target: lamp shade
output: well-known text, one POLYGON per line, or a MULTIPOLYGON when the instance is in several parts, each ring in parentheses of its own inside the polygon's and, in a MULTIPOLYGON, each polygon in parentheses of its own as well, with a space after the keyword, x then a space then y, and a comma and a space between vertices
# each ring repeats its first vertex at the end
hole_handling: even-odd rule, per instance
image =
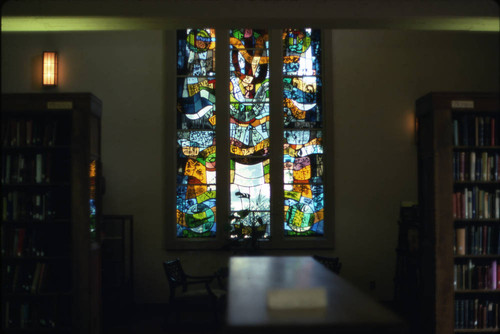
POLYGON ((43 62, 42 85, 45 86, 57 86, 57 79, 58 75, 57 71, 58 63, 58 57, 57 52, 51 51, 43 51, 43 62))

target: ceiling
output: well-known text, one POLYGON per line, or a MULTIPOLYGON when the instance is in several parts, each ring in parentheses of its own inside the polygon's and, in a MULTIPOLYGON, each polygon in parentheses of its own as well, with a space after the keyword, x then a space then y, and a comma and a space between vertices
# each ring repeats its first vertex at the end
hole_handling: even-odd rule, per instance
POLYGON ((188 27, 192 25, 230 28, 244 24, 256 27, 280 28, 291 26, 311 26, 321 28, 346 29, 387 29, 488 32, 500 32, 500 15, 498 3, 494 0, 306 0, 135 0, 7 0, 2 8, 2 32, 35 31, 92 31, 115 30, 159 30, 188 27))

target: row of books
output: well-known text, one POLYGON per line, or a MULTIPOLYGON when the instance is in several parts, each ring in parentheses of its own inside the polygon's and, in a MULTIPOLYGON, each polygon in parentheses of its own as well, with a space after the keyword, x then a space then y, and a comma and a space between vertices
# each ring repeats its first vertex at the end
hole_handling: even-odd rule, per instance
POLYGON ((69 175, 61 172, 61 167, 66 167, 70 162, 67 154, 58 154, 55 156, 50 152, 43 153, 29 154, 12 154, 2 155, 2 173, 1 178, 2 184, 28 184, 33 183, 40 184, 69 179, 69 175))
POLYGON ((454 303, 455 311, 455 329, 495 329, 499 327, 499 303, 495 301, 483 300, 476 298, 466 298, 462 299, 456 299, 454 303))
POLYGON ((69 276, 69 264, 58 263, 35 262, 25 262, 27 263, 6 264, 5 278, 3 282, 4 288, 6 292, 17 293, 35 294, 44 293, 67 293, 70 287, 69 276))
POLYGON ((55 146, 59 137, 66 126, 60 125, 58 119, 45 120, 39 119, 12 119, 7 121, 2 121, 2 146, 5 147, 41 146, 55 146))
POLYGON ((476 152, 472 151, 468 152, 462 151, 454 152, 453 161, 454 181, 500 181, 500 153, 484 152, 476 152))
POLYGON ((40 330, 44 332, 48 330, 69 328, 71 316, 70 300, 66 298, 55 303, 50 300, 36 301, 11 301, 7 300, 3 306, 5 323, 6 328, 14 330, 25 329, 32 331, 40 330))
POLYGON ((465 187, 462 191, 454 192, 452 197, 453 205, 453 218, 458 219, 500 219, 500 189, 490 191, 485 189, 481 189, 477 187, 465 187))
POLYGON ((480 116, 468 114, 463 114, 465 115, 458 116, 453 119, 453 144, 456 146, 494 146, 499 145, 500 141, 499 136, 500 129, 499 125, 500 121, 499 117, 487 116, 480 116))
POLYGON ((455 290, 481 290, 486 289, 493 290, 500 289, 500 266, 497 265, 497 261, 493 260, 490 264, 477 264, 470 260, 466 263, 458 263, 454 265, 454 286, 455 290))
POLYGON ((19 221, 24 220, 35 221, 50 221, 54 219, 69 217, 70 197, 65 195, 64 187, 57 189, 52 189, 33 192, 15 190, 2 194, 2 221, 19 221))
POLYGON ((494 225, 469 225, 455 228, 455 255, 500 255, 500 226, 494 225))
POLYGON ((70 235, 69 226, 64 226, 56 225, 49 227, 48 226, 42 229, 34 228, 8 228, 4 225, 2 225, 1 248, 2 256, 9 257, 44 257, 59 256, 62 254, 69 254, 70 250, 70 235), (58 240, 58 242, 53 242, 53 240, 58 240))

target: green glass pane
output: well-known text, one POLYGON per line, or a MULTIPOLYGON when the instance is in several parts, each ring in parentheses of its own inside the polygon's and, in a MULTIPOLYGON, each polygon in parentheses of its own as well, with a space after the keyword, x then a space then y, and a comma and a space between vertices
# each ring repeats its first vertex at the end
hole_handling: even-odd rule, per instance
POLYGON ((215 213, 216 196, 215 185, 199 185, 185 186, 179 185, 177 188, 177 199, 176 203, 177 209, 177 236, 183 238, 206 237, 214 237, 216 232, 215 213))

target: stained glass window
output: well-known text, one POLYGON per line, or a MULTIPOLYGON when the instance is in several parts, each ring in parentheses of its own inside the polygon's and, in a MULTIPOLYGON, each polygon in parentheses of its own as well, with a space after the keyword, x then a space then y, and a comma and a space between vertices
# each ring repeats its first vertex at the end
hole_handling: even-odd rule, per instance
POLYGON ((215 29, 187 29, 178 31, 177 40, 177 184, 177 237, 184 238, 214 237, 216 229, 216 189, 215 112, 215 29))
POLYGON ((324 170, 322 136, 322 96, 320 44, 320 31, 313 29, 285 29, 283 33, 283 79, 284 133, 284 236, 324 236, 324 209, 323 174, 324 170))
POLYGON ((270 184, 269 135, 270 126, 269 93, 269 36, 267 30, 249 29, 232 29, 230 33, 229 42, 230 58, 230 122, 229 126, 230 136, 230 182, 231 238, 268 238, 270 233, 270 184))
POLYGON ((97 174, 96 170, 97 166, 97 161, 93 160, 90 164, 89 169, 90 191, 90 197, 89 201, 90 209, 90 235, 92 240, 96 240, 97 236, 97 216, 96 193, 96 178, 97 174))
POLYGON ((331 230, 325 233, 324 216, 324 177, 325 173, 323 115, 322 51, 320 29, 275 29, 270 35, 268 30, 248 28, 225 30, 216 38, 225 44, 219 44, 219 61, 225 67, 215 73, 216 30, 208 29, 185 29, 177 32, 177 70, 176 75, 177 107, 176 128, 177 160, 176 239, 213 238, 221 242, 228 238, 234 239, 267 240, 269 244, 283 245, 286 240, 311 240, 305 243, 314 247, 316 241, 329 238, 331 230), (216 77, 223 85, 224 90, 229 89, 229 95, 219 92, 223 98, 219 98, 219 124, 216 124, 216 77), (216 137, 219 142, 219 157, 224 159, 216 171, 216 137), (271 101, 271 89, 278 99, 271 101), (275 129, 275 135, 271 138, 271 129, 275 129), (219 200, 219 214, 215 207, 219 200), (271 223, 271 217, 279 218, 271 223))

